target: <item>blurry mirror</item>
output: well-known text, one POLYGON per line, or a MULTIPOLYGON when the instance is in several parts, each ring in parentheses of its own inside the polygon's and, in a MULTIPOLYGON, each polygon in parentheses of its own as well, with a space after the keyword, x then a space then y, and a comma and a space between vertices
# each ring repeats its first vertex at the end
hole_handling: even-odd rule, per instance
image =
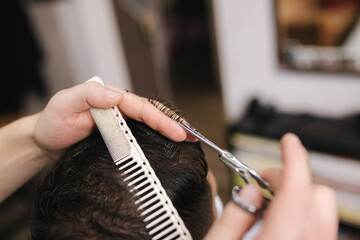
POLYGON ((306 71, 316 71, 335 72, 360 74, 360 0, 274 0, 275 4, 278 35, 278 46, 280 66, 283 68, 306 71))

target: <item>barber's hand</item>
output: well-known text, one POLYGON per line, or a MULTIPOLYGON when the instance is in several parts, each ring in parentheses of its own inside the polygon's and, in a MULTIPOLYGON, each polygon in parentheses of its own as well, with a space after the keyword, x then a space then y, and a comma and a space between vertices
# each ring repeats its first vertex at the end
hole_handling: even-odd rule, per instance
MULTIPOLYGON (((281 240, 304 239, 308 240, 313 239, 328 240, 337 239, 338 221, 336 206, 335 196, 332 190, 324 186, 316 186, 312 185, 307 153, 300 141, 294 134, 287 134, 281 139, 282 157, 284 169, 273 169, 265 170, 262 174, 263 178, 268 181, 275 192, 275 197, 269 205, 264 215, 262 229, 255 239, 274 239, 281 240)), ((241 239, 256 220, 255 216, 239 208, 234 203, 230 202, 225 208, 221 219, 216 222, 210 230, 206 238, 207 240, 216 239, 237 240, 241 239)), ((257 206, 261 205, 262 197, 260 191, 252 185, 247 185, 240 192, 241 198, 249 204, 257 206)))
POLYGON ((145 123, 165 136, 175 141, 192 140, 183 129, 163 114, 144 98, 135 95, 111 86, 104 86, 95 82, 88 82, 68 89, 63 90, 54 95, 46 107, 40 115, 34 129, 34 140, 50 158, 57 158, 66 148, 83 139, 90 134, 94 126, 94 122, 89 110, 91 107, 104 108, 110 108, 118 104, 121 113, 122 111, 126 116, 145 123))

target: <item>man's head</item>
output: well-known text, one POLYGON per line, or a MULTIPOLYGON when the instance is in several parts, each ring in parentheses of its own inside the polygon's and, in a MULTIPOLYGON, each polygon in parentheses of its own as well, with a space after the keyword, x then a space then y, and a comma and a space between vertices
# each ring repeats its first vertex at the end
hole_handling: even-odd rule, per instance
MULTIPOLYGON (((99 133, 97 132, 70 148, 54 166, 49 173, 39 185, 32 215, 31 231, 33 239, 150 239, 142 219, 136 209, 135 199, 124 182, 117 168, 113 162, 99 133)), ((128 125, 177 210, 194 239, 201 239, 209 229, 213 220, 212 211, 211 191, 206 179, 208 168, 199 144, 185 142, 179 143, 173 142, 141 123, 128 119, 128 125)))

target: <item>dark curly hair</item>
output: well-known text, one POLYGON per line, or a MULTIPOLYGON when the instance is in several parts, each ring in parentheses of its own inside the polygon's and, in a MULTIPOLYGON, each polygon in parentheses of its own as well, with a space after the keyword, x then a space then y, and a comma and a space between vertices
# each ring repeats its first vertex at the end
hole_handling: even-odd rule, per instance
MULTIPOLYGON (((79 143, 71 147, 55 164, 39 184, 37 190, 31 216, 31 239, 151 239, 135 204, 135 199, 128 189, 118 169, 112 160, 99 132, 95 131, 94 133, 79 143)), ((127 123, 177 210, 192 235, 193 239, 202 239, 211 226, 213 220, 212 209, 211 191, 206 179, 208 168, 201 149, 199 143, 179 142, 174 142, 164 137, 140 122, 128 119, 127 123)))

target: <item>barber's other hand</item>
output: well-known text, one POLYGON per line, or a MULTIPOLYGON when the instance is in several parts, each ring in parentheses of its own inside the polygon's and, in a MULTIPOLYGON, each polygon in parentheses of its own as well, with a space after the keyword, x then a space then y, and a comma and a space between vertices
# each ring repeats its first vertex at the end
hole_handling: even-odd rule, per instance
POLYGON ((158 131, 167 137, 175 141, 182 141, 188 138, 186 132, 152 105, 146 99, 127 92, 121 89, 110 86, 102 86, 101 84, 93 82, 88 82, 68 89, 62 90, 53 96, 46 107, 40 114, 34 129, 34 140, 46 154, 53 158, 57 158, 66 148, 83 139, 90 134, 94 126, 94 122, 89 110, 91 107, 104 108, 110 108, 118 104, 121 112, 127 116, 136 120, 144 122, 152 128, 158 131))
MULTIPOLYGON (((337 239, 338 219, 334 192, 330 189, 324 186, 316 186, 312 185, 307 153, 300 141, 294 134, 287 134, 281 139, 282 157, 284 167, 283 170, 277 169, 272 169, 266 170, 261 174, 270 184, 275 192, 275 197, 269 205, 264 215, 262 228, 255 239, 261 240, 265 239, 290 240, 294 239, 305 240, 328 240, 337 239)), ((230 202, 225 208, 221 219, 216 222, 210 230, 206 238, 207 240, 218 239, 237 240, 241 239, 256 220, 255 216, 237 207, 234 203, 230 202)), ((241 197, 249 203, 258 207, 262 200, 262 197, 258 189, 253 186, 249 185, 243 188, 240 192, 241 197)))

